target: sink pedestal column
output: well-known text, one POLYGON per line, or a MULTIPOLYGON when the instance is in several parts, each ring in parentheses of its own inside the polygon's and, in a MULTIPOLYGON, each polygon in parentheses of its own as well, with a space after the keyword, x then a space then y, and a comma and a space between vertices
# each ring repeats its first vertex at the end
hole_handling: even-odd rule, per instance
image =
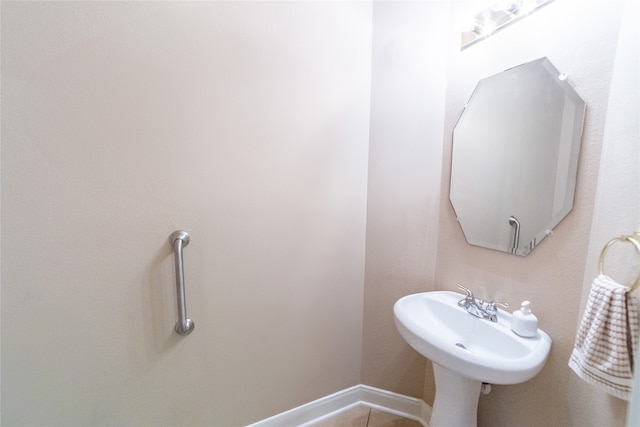
POLYGON ((436 391, 431 420, 428 425, 431 427, 477 427, 477 409, 480 392, 481 392, 482 382, 470 379, 437 364, 433 362, 433 368, 436 386, 436 391))

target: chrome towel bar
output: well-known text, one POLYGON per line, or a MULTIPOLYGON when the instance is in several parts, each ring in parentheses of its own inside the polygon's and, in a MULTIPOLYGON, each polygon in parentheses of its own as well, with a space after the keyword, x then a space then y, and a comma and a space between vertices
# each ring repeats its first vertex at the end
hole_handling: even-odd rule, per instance
POLYGON ((520 228, 521 226, 519 220, 513 215, 509 217, 509 223, 513 228, 514 226, 513 237, 513 242, 512 251, 511 249, 512 254, 516 254, 519 245, 520 233, 520 228))
POLYGON ((186 308, 184 278, 183 255, 183 248, 189 244, 190 238, 189 234, 185 231, 178 230, 172 233, 170 237, 170 241, 174 249, 175 255, 175 269, 176 279, 177 301, 179 319, 175 326, 175 331, 180 335, 187 335, 193 331, 195 325, 193 321, 187 317, 186 308))

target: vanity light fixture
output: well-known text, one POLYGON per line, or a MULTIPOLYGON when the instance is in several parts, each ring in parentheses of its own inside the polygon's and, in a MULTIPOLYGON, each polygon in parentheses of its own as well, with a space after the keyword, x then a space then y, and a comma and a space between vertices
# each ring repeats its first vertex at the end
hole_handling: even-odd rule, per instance
POLYGON ((483 40, 493 34, 497 31, 526 16, 542 6, 549 3, 554 0, 501 0, 488 8, 475 15, 472 21, 461 33, 461 51, 479 41, 483 40))

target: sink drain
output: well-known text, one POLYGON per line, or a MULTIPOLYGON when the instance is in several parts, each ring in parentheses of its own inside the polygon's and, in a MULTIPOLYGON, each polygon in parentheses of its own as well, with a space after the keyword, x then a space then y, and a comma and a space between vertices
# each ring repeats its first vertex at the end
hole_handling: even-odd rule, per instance
POLYGON ((465 345, 461 343, 456 343, 455 345, 461 348, 466 350, 467 349, 465 345))

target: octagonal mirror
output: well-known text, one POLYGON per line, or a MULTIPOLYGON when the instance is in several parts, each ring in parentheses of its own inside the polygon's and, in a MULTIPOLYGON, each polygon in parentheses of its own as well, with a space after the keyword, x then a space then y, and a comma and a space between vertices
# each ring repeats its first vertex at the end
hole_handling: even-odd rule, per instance
POLYGON ((585 111, 585 103, 551 62, 545 57, 510 69, 482 80, 478 83, 454 129, 451 172, 450 199, 466 240, 470 244, 523 256, 530 253, 572 209, 585 111))

